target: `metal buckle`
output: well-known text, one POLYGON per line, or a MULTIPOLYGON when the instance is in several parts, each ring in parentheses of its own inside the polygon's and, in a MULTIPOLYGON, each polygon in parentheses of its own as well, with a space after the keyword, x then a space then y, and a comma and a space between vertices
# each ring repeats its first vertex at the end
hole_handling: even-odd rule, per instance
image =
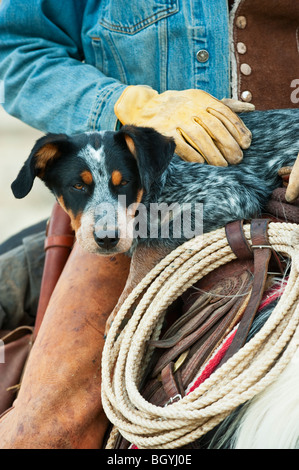
POLYGON ((252 250, 253 249, 258 248, 263 248, 272 249, 272 246, 270 245, 251 245, 252 250))
POLYGON ((169 397, 171 398, 164 404, 164 408, 165 407, 169 405, 182 399, 182 398, 181 394, 178 394, 173 397, 169 397))

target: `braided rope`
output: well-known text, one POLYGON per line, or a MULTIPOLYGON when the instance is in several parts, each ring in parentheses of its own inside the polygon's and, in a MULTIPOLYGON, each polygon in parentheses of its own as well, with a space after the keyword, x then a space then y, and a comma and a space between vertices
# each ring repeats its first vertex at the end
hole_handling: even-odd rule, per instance
MULTIPOLYGON (((286 288, 272 314, 258 333, 232 357, 194 390, 179 401, 167 407, 158 407, 146 401, 139 392, 139 385, 152 351, 147 348, 147 340, 154 338, 158 338, 166 308, 193 284, 210 272, 236 258, 228 244, 223 228, 190 240, 172 252, 155 267, 130 294, 120 309, 107 336, 102 358, 102 403, 108 418, 115 426, 106 447, 113 448, 119 431, 126 439, 141 448, 170 449, 181 447, 195 440, 216 426, 238 406, 262 391, 274 381, 289 363, 299 346, 299 230, 298 224, 278 223, 270 223, 268 230, 269 241, 275 251, 292 259, 291 269, 286 288), (121 330, 122 321, 141 294, 143 295, 127 325, 121 330)), ((244 225, 244 233, 250 244, 250 225, 244 225)))

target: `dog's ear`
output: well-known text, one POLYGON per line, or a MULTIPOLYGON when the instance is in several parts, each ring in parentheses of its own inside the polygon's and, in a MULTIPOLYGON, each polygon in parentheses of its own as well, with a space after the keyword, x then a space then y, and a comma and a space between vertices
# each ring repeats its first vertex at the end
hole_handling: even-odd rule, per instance
POLYGON ((173 156, 175 148, 175 144, 173 139, 162 135, 152 128, 138 127, 127 125, 122 127, 119 133, 124 137, 127 147, 136 160, 142 185, 145 191, 148 192, 152 183, 158 180, 159 178, 167 168, 173 156))
POLYGON ((69 144, 68 136, 64 134, 49 134, 37 140, 34 146, 27 160, 26 160, 17 177, 11 186, 12 191, 15 197, 20 199, 26 196, 31 190, 35 177, 38 176, 43 180, 45 175, 46 169, 59 157, 66 151, 68 150, 69 144))

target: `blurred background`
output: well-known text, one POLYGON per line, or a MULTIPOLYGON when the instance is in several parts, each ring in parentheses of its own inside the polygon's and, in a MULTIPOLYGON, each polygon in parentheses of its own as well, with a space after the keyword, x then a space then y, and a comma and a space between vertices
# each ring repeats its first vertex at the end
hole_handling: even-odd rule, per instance
POLYGON ((18 120, 8 115, 0 104, 0 244, 10 236, 16 233, 20 230, 49 217, 54 202, 54 198, 49 191, 42 183, 39 179, 36 179, 32 189, 28 196, 23 199, 18 200, 14 198, 10 188, 11 183, 16 177, 24 162, 27 158, 36 140, 43 134, 18 120))

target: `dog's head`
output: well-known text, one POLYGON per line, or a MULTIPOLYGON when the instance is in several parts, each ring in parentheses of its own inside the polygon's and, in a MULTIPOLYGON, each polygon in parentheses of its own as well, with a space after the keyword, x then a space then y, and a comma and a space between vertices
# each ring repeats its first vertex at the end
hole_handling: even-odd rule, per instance
POLYGON ((169 164, 174 152, 175 145, 172 139, 161 135, 153 129, 130 126, 124 126, 118 132, 108 131, 87 133, 70 136, 63 134, 49 134, 37 141, 30 154, 12 185, 13 194, 18 198, 24 198, 31 190, 35 177, 39 177, 54 194, 60 205, 69 215, 79 243, 88 251, 109 255, 130 250, 133 240, 133 220, 138 206, 145 196, 149 199, 154 186, 156 187, 169 164))

